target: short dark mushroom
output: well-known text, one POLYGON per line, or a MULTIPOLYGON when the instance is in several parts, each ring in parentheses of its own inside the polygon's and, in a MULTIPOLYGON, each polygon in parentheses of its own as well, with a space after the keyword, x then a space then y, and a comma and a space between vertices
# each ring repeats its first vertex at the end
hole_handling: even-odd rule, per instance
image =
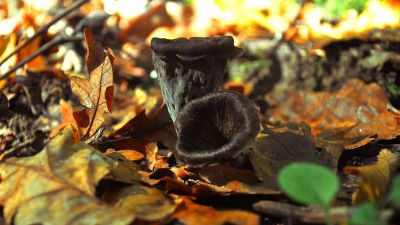
POLYGON ((153 50, 153 60, 164 99, 165 100, 172 119, 174 122, 180 109, 191 100, 217 90, 222 83, 226 69, 227 60, 241 52, 241 49, 234 46, 233 38, 229 36, 220 36, 222 37, 189 38, 191 39, 181 38, 171 40, 167 39, 155 38, 151 39, 151 46, 153 50))
POLYGON ((183 107, 179 113, 175 124, 178 135, 178 139, 176 147, 178 160, 194 166, 208 165, 239 158, 255 140, 260 128, 259 109, 253 102, 244 96, 234 92, 221 91, 214 92, 191 101, 183 107))

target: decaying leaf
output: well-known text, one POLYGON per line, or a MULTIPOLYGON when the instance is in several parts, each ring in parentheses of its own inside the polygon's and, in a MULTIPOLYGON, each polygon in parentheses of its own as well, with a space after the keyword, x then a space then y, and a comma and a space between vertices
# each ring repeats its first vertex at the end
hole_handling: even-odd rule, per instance
POLYGON ((104 156, 88 145, 81 142, 73 143, 73 133, 71 127, 67 126, 60 134, 51 140, 43 151, 32 157, 8 159, 0 165, 0 174, 1 178, 0 189, 0 202, 4 209, 4 217, 9 224, 106 224, 128 224, 134 220, 135 215, 123 210, 116 210, 95 197, 95 188, 99 181, 112 170, 117 162, 104 156))
POLYGON ((377 160, 377 164, 358 167, 346 167, 344 170, 345 173, 356 175, 361 177, 361 182, 358 191, 354 193, 353 198, 353 203, 356 204, 366 201, 378 201, 382 197, 386 190, 388 186, 391 177, 398 163, 398 157, 387 149, 383 149, 379 154, 377 160))
POLYGON ((376 134, 378 139, 383 139, 388 140, 400 135, 400 128, 399 115, 389 111, 387 107, 388 99, 382 87, 376 83, 366 84, 362 81, 357 79, 350 79, 340 90, 333 92, 317 92, 291 91, 285 95, 270 97, 272 107, 270 108, 269 113, 281 121, 298 123, 304 121, 312 126, 313 134, 318 135, 328 131, 337 130, 341 131, 345 128, 349 128, 347 132, 343 134, 343 138, 364 138, 376 134))
POLYGON ((145 153, 146 144, 160 142, 172 150, 175 146, 176 140, 176 133, 171 119, 165 106, 164 105, 154 117, 147 117, 144 111, 129 121, 121 128, 109 136, 103 143, 107 148, 122 149, 135 149, 145 153))
POLYGON ((238 210, 217 210, 210 207, 206 206, 199 205, 194 203, 190 200, 186 198, 182 198, 183 202, 181 206, 173 216, 175 218, 180 222, 186 225, 196 225, 200 224, 217 225, 229 224, 240 225, 258 225, 260 222, 259 216, 255 214, 246 211, 238 210))
POLYGON ((256 140, 254 147, 250 153, 250 159, 257 176, 263 179, 265 185, 268 187, 277 189, 277 184, 276 177, 281 168, 293 162, 311 162, 324 165, 329 167, 333 167, 331 157, 324 151, 316 151, 314 144, 310 138, 288 131, 281 133, 266 129, 265 131, 266 135, 265 137, 261 137, 256 140))
POLYGON ((103 114, 112 111, 112 104, 114 88, 113 83, 113 55, 108 51, 103 49, 95 40, 90 30, 86 29, 84 31, 87 50, 86 64, 89 72, 89 80, 79 77, 71 77, 71 87, 74 94, 78 96, 82 105, 86 107, 86 109, 74 112, 74 117, 80 127, 84 129, 86 138, 92 137, 100 127, 104 121, 103 114))
POLYGON ((156 221, 161 220, 172 214, 175 210, 176 206, 172 199, 168 198, 163 192, 155 188, 146 187, 138 183, 127 186, 118 188, 114 187, 107 192, 103 198, 103 200, 117 208, 129 211, 133 213, 138 219, 148 221, 156 221))

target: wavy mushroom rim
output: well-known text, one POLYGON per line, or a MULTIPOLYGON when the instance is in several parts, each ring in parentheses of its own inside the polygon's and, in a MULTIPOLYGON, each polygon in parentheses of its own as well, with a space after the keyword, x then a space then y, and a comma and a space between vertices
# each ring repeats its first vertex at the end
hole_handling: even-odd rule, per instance
POLYGON ((219 36, 217 37, 199 37, 183 38, 171 39, 159 38, 155 37, 151 39, 151 47, 156 54, 166 55, 175 54, 183 58, 186 56, 195 56, 210 55, 214 54, 221 57, 232 57, 240 53, 242 49, 234 46, 234 39, 230 36, 219 36))
MULTIPOLYGON (((179 159, 193 166, 197 166, 207 164, 212 164, 233 158, 244 150, 245 150, 248 145, 254 141, 260 129, 259 109, 253 102, 244 96, 237 93, 226 91, 221 91, 212 93, 191 101, 181 110, 175 123, 178 135, 178 141, 176 147, 177 155, 179 159), (181 132, 185 132, 185 129, 191 129, 193 118, 198 112, 198 106, 202 110, 208 110, 208 107, 215 101, 223 99, 226 103, 232 105, 238 120, 244 119, 242 124, 238 127, 239 131, 231 136, 227 142, 217 148, 203 149, 196 151, 196 149, 191 148, 187 148, 185 141, 187 141, 179 137, 186 136, 181 132)), ((229 107, 226 104, 225 107, 229 107)))

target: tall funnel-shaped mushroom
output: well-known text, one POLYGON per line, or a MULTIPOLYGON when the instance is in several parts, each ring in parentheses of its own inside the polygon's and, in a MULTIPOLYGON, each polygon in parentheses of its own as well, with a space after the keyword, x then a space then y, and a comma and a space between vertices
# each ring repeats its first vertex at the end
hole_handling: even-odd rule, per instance
POLYGON ((176 148, 178 159, 193 166, 197 166, 207 164, 212 164, 233 159, 242 154, 255 139, 260 129, 259 110, 252 101, 240 94, 233 92, 222 91, 209 94, 191 101, 183 107, 179 113, 175 123, 178 135, 178 139, 176 148))
POLYGON ((229 36, 223 36, 221 37, 191 38, 190 39, 180 38, 171 40, 167 39, 153 38, 151 41, 151 46, 153 50, 153 60, 158 77, 164 100, 165 100, 170 114, 174 122, 180 109, 191 100, 217 90, 221 84, 226 70, 227 59, 231 58, 239 53, 241 49, 234 46, 233 38, 229 36))

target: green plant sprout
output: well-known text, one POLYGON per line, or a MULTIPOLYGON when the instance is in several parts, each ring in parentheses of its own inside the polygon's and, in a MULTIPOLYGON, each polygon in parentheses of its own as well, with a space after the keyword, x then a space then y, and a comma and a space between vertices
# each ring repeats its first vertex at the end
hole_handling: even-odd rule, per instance
POLYGON ((282 169, 278 175, 278 183, 282 191, 290 198, 300 203, 308 205, 319 205, 325 212, 326 223, 330 225, 334 224, 330 213, 331 203, 339 189, 339 180, 333 172, 326 168, 317 164, 296 162, 288 165, 282 169))

